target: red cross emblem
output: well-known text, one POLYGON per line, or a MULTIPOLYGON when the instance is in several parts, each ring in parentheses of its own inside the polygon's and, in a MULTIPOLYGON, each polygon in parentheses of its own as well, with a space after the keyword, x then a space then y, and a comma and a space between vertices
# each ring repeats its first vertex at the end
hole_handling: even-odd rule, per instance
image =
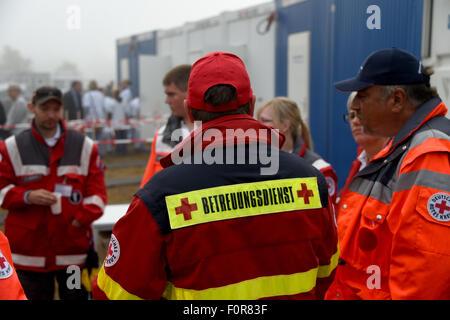
POLYGON ((445 212, 450 210, 450 208, 448 205, 447 207, 447 202, 444 200, 442 200, 441 203, 439 203, 435 204, 435 207, 439 209, 439 214, 444 214, 445 212))
POLYGON ((440 192, 432 195, 428 200, 427 204, 427 208, 428 212, 432 218, 438 221, 446 222, 450 222, 450 194, 444 192, 440 192))
POLYGON ((189 204, 188 198, 182 198, 181 201, 181 206, 175 208, 175 211, 177 215, 179 214, 183 214, 184 218, 184 220, 190 220, 192 219, 191 212, 194 211, 198 210, 197 204, 189 204))
POLYGON ((5 262, 7 262, 7 261, 2 255, 0 258, 0 269, 2 269, 6 268, 6 266, 5 262))
POLYGON ((113 252, 112 247, 112 243, 110 242, 108 247, 108 251, 107 256, 108 257, 112 256, 113 252))
POLYGON ((13 270, 7 259, 3 256, 2 252, 0 250, 0 280, 3 279, 5 279, 9 277, 13 274, 13 270))
POLYGON ((314 197, 313 191, 308 189, 306 183, 301 183, 301 190, 299 190, 298 189, 297 194, 300 199, 301 196, 304 200, 305 205, 306 204, 310 204, 309 198, 312 197, 314 197))

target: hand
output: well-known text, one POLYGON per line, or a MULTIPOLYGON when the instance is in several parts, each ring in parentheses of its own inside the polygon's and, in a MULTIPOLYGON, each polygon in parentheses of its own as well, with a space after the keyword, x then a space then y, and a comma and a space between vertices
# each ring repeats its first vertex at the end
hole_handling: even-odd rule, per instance
POLYGON ((53 194, 47 190, 43 189, 37 189, 39 190, 34 190, 29 193, 27 197, 27 200, 33 204, 38 205, 50 206, 56 203, 57 199, 53 194))

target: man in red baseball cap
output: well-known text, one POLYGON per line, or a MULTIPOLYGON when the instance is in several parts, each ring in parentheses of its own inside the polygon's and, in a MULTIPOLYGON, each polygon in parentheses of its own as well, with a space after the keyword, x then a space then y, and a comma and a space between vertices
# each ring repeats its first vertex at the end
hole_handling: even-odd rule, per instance
POLYGON ((179 299, 204 300, 282 298, 287 299, 322 298, 333 277, 338 258, 336 229, 326 182, 320 173, 300 158, 279 150, 284 138, 252 117, 255 99, 244 63, 234 54, 214 51, 194 63, 191 71, 185 108, 193 121, 197 121, 197 128, 168 156, 161 160, 164 169, 153 176, 148 184, 137 192, 126 214, 114 227, 109 251, 95 285, 94 297, 113 299, 179 299))

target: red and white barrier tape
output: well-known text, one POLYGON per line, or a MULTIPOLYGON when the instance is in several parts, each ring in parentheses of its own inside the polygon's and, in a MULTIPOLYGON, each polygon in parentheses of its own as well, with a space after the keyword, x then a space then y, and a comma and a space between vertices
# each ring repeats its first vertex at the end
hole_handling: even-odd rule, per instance
MULTIPOLYGON (((65 120, 66 126, 71 129, 79 131, 84 131, 85 129, 98 128, 110 127, 116 130, 124 130, 128 129, 133 128, 147 124, 152 124, 167 119, 169 115, 162 115, 164 116, 148 117, 142 117, 139 119, 126 119, 117 121, 105 120, 97 120, 93 121, 81 120, 65 120)), ((0 129, 8 130, 18 128, 29 128, 31 123, 17 123, 19 124, 5 125, 0 125, 0 129)))
POLYGON ((99 145, 105 145, 110 144, 114 145, 121 144, 143 143, 151 143, 153 142, 153 138, 150 138, 146 139, 121 139, 101 140, 95 140, 94 142, 99 145))

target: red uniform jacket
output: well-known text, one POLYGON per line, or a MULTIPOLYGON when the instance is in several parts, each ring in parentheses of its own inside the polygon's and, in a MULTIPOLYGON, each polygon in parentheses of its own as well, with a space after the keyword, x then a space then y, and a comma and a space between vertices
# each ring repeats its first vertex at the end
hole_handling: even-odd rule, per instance
POLYGON ((91 139, 78 132, 66 129, 61 121, 62 133, 55 147, 48 147, 45 141, 32 124, 32 128, 0 142, 0 203, 1 207, 9 210, 5 223, 5 233, 10 242, 13 260, 16 268, 24 270, 45 271, 64 269, 69 265, 83 265, 90 245, 91 223, 102 215, 107 198, 103 170, 97 147, 91 139), (52 213, 51 207, 28 204, 25 198, 28 191, 41 188, 62 194, 60 213, 52 213), (72 226, 73 218, 81 223, 82 227, 72 226))
MULTIPOLYGON (((125 216, 115 224, 107 256, 94 287, 94 298, 123 299, 253 299, 271 298, 308 299, 322 298, 333 276, 338 257, 336 228, 325 180, 318 172, 295 155, 273 148, 272 152, 280 153, 274 157, 279 162, 279 171, 270 175, 261 175, 261 163, 205 164, 193 164, 183 163, 167 167, 153 176, 149 183, 138 191, 125 216)), ((215 143, 224 142, 224 137, 218 137, 217 133, 225 133, 226 129, 264 129, 271 130, 247 115, 226 116, 209 122, 175 148, 175 152, 184 149, 183 158, 192 163, 198 154, 208 155, 206 146, 212 146, 204 141, 184 150, 185 146, 211 128, 215 129, 215 143)), ((216 155, 222 150, 245 151, 252 155, 253 138, 237 136, 249 144, 236 145, 232 142, 227 147, 215 149, 216 155)), ((163 158, 161 163, 166 166, 175 162, 172 152, 169 158, 163 158)), ((270 146, 270 140, 259 140, 261 148, 270 146)))

